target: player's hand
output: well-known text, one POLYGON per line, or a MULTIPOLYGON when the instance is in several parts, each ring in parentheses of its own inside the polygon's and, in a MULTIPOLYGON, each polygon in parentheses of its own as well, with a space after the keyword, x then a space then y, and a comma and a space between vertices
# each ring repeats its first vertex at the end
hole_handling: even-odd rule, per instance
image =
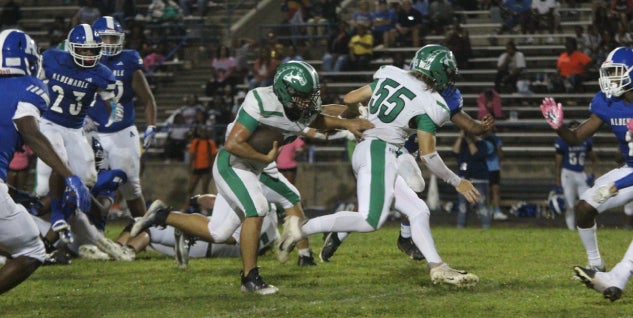
POLYGON ((589 187, 593 187, 595 180, 595 175, 593 174, 589 174, 586 179, 586 182, 589 187))
POLYGON ((143 148, 146 149, 150 147, 154 142, 156 137, 156 126, 152 125, 148 125, 146 129, 143 138, 143 148))
POLYGON ((614 196, 619 192, 612 182, 611 183, 598 187, 593 196, 594 201, 595 201, 600 204, 604 203, 606 201, 610 198, 614 196))
POLYGON ((554 99, 550 97, 545 97, 540 106, 541 111, 544 117, 548 123, 554 130, 558 130, 563 124, 564 119, 562 105, 561 103, 557 103, 554 99))
POLYGON ((632 134, 633 134, 633 119, 628 119, 626 124, 629 132, 632 134))
POLYGON ((66 188, 64 195, 64 199, 66 204, 74 205, 82 211, 88 214, 90 207, 90 194, 88 189, 83 183, 79 177, 75 175, 65 178, 66 188))
POLYGON ((353 119, 347 120, 347 125, 346 129, 353 133, 354 135, 358 137, 362 137, 362 132, 368 129, 370 129, 374 127, 374 126, 371 122, 366 119, 356 118, 357 119, 353 119))
POLYGON ((113 108, 111 111, 109 119, 105 127, 107 127, 111 126, 114 122, 119 122, 123 119, 124 113, 123 105, 117 103, 113 108))
POLYGON ((472 184, 469 180, 463 179, 462 178, 460 184, 455 187, 458 193, 462 194, 467 200, 470 204, 475 203, 479 200, 481 194, 479 192, 472 184))
POLYGON ((266 160, 265 163, 267 163, 267 164, 272 162, 275 161, 281 149, 281 147, 279 147, 279 145, 278 141, 273 141, 273 146, 266 156, 266 160))
POLYGON ((493 116, 489 114, 487 115, 486 115, 482 118, 481 123, 485 132, 488 132, 492 130, 494 126, 495 120, 494 116, 493 116))

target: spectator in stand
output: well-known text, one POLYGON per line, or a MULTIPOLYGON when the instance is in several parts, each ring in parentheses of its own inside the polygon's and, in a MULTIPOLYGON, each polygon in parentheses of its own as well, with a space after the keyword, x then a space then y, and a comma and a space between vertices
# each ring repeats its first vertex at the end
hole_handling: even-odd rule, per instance
POLYGON ((302 55, 298 53, 297 47, 293 45, 291 45, 287 47, 285 55, 281 62, 282 64, 291 61, 304 61, 302 55))
POLYGON ((486 161, 489 173, 489 199, 492 210, 492 216, 494 220, 507 220, 508 216, 501 211, 500 206, 500 161, 503 160, 503 151, 502 147, 503 143, 501 139, 494 133, 495 127, 483 135, 484 142, 485 140, 488 145, 488 152, 486 157, 486 161))
POLYGON ((236 71, 239 81, 243 81, 246 79, 251 68, 248 61, 250 52, 257 42, 249 38, 240 38, 237 42, 235 46, 236 47, 235 51, 236 71))
POLYGON ((341 104, 343 103, 341 99, 338 94, 331 92, 328 87, 328 80, 324 78, 321 82, 320 89, 320 93, 323 105, 334 104, 341 104))
POLYGON ((352 17, 349 23, 352 28, 354 28, 358 25, 362 25, 369 29, 372 27, 372 13, 370 9, 370 5, 369 0, 362 0, 359 2, 359 6, 357 10, 353 12, 352 17))
POLYGON ((444 39, 444 45, 453 52, 459 68, 464 69, 469 68, 469 60, 472 55, 472 49, 469 34, 467 30, 462 27, 457 18, 453 18, 453 22, 452 27, 447 33, 444 39))
POLYGON ((398 17, 396 12, 388 7, 386 0, 378 0, 375 12, 371 14, 372 32, 373 37, 377 44, 381 44, 386 48, 394 46, 395 42, 395 37, 397 33, 396 29, 396 24, 398 17))
POLYGON ((220 45, 217 49, 216 54, 211 64, 211 78, 207 81, 206 88, 206 96, 215 96, 224 91, 224 87, 228 86, 232 89, 235 84, 235 80, 234 76, 237 64, 234 57, 230 53, 230 49, 225 45, 220 45))
POLYGON ((590 57, 594 60, 596 59, 596 55, 598 50, 598 46, 601 41, 601 37, 599 33, 595 32, 595 27, 592 25, 587 25, 587 33, 584 32, 583 26, 576 26, 575 29, 576 40, 578 44, 578 49, 590 57))
POLYGON ((266 46, 259 49, 259 56, 255 61, 252 70, 253 77, 249 83, 249 89, 260 87, 268 86, 272 85, 274 75, 276 70, 280 63, 272 54, 273 51, 271 47, 266 46))
POLYGON ((426 26, 429 19, 430 13, 430 7, 429 0, 416 0, 414 1, 413 2, 413 8, 421 13, 423 18, 424 24, 426 26))
POLYGON ((132 20, 127 25, 129 32, 126 32, 125 41, 125 48, 139 51, 143 57, 141 50, 143 49, 143 45, 148 42, 147 38, 144 32, 144 26, 140 22, 132 20))
MULTIPOLYGON (((190 173, 189 182, 185 199, 185 203, 182 210, 187 210, 189 207, 190 199, 193 195, 193 193, 209 193, 209 189, 211 180, 211 169, 213 165, 213 162, 218 151, 215 141, 211 137, 210 128, 205 125, 199 125, 193 129, 193 137, 187 151, 191 154, 190 173), (195 192, 199 182, 201 182, 202 192, 195 192)), ((205 113, 201 111, 200 113, 204 117, 205 113)), ((206 121, 203 117, 202 122, 206 121)))
POLYGON ((9 166, 6 183, 11 186, 18 190, 27 191, 27 186, 29 174, 29 168, 30 168, 32 159, 34 159, 34 153, 27 145, 23 145, 20 151, 15 152, 9 166))
POLYGON ((306 144, 301 137, 297 137, 293 142, 284 145, 280 151, 276 161, 278 169, 282 174, 290 183, 295 184, 295 182, 297 171, 298 163, 296 159, 297 156, 304 153, 306 149, 306 144))
POLYGON ((63 16, 56 16, 54 19, 53 25, 49 28, 48 32, 49 40, 49 47, 57 47, 60 43, 64 42, 70 29, 70 25, 63 16))
POLYGON ((365 70, 369 67, 373 54, 373 37, 371 33, 367 32, 366 28, 362 26, 358 26, 356 29, 356 34, 351 38, 348 46, 349 48, 349 68, 354 71, 360 71, 365 70))
POLYGON ((75 26, 79 24, 87 24, 92 25, 96 20, 102 16, 102 13, 96 5, 94 0, 86 0, 83 6, 81 6, 72 18, 71 22, 71 26, 75 26))
POLYGON ((618 47, 618 45, 613 36, 612 33, 607 30, 603 30, 601 34, 601 41, 598 46, 597 57, 595 61, 594 65, 601 65, 605 60, 609 52, 613 50, 618 47))
POLYGON ((556 11, 557 4, 555 0, 533 0, 531 5, 533 22, 531 24, 534 31, 541 32, 545 27, 551 36, 546 39, 546 43, 551 44, 555 42, 554 38, 551 35, 554 34, 556 29, 559 28, 560 20, 560 15, 556 11))
MULTIPOLYGON (((457 159, 459 170, 458 175, 462 178, 469 180, 481 195, 474 204, 483 229, 490 228, 491 222, 491 217, 488 205, 489 181, 489 173, 486 161, 486 157, 489 152, 488 143, 473 134, 461 130, 460 134, 453 145, 452 150, 457 159)), ((462 194, 458 194, 458 204, 457 227, 463 229, 466 225, 467 213, 470 205, 462 194)))
POLYGON ((154 71, 157 67, 165 61, 165 57, 163 54, 163 45, 153 46, 148 45, 144 51, 145 54, 143 58, 143 63, 144 69, 146 73, 150 73, 154 71))
MULTIPOLYGON (((503 21, 502 25, 497 34, 502 34, 507 32, 511 32, 516 25, 520 25, 521 29, 521 33, 525 35, 529 29, 531 29, 530 25, 531 19, 531 0, 504 0, 500 8, 502 12, 503 21)), ((527 37, 520 42, 530 44, 534 41, 532 37, 527 37)))
POLYGON ((12 0, 8 0, 2 7, 2 12, 0 16, 0 29, 4 29, 17 28, 20 21, 22 17, 22 12, 19 4, 12 0))
POLYGON ((629 47, 633 46, 633 36, 630 31, 628 25, 618 24, 618 30, 616 34, 614 36, 614 41, 619 44, 617 45, 620 46, 625 46, 629 47))
POLYGON ((328 45, 327 52, 323 55, 322 71, 326 72, 339 71, 343 68, 343 65, 349 52, 349 48, 348 45, 351 38, 348 25, 344 20, 340 20, 336 31, 331 33, 328 39, 328 45))
POLYGON ((606 1, 593 1, 592 6, 592 25, 595 26, 596 30, 600 30, 599 33, 605 30, 611 32, 616 29, 612 29, 611 17, 610 19, 609 15, 609 3, 606 1))
POLYGON ((633 1, 629 0, 610 0, 609 10, 610 9, 607 15, 611 24, 611 30, 617 30, 619 24, 627 27, 633 15, 633 1))
POLYGON ((154 22, 171 22, 180 20, 183 16, 183 12, 179 5, 175 1, 171 0, 152 0, 151 4, 148 7, 148 11, 150 19, 154 22))
POLYGON ((187 143, 187 136, 190 129, 189 125, 185 123, 183 115, 179 113, 175 113, 173 120, 173 123, 168 125, 167 132, 167 136, 165 146, 165 157, 168 162, 171 160, 184 161, 184 151, 186 147, 187 143))
MULTIPOLYGON (((397 13, 397 22, 396 24, 397 38, 396 42, 401 42, 405 46, 411 46, 416 48, 420 48, 421 36, 421 32, 423 20, 422 14, 418 10, 413 9, 411 0, 402 0, 401 3, 400 9, 397 13)), ((451 20, 448 20, 446 24, 442 25, 447 25, 451 20)), ((438 34, 444 33, 442 32, 438 34)))
POLYGON ((338 4, 338 0, 315 0, 309 8, 308 11, 308 18, 307 22, 313 26, 307 26, 307 34, 311 36, 315 35, 324 40, 328 32, 328 25, 336 23, 336 8, 338 4))
POLYGON ((503 112, 501 98, 499 94, 493 89, 488 89, 480 94, 477 100, 478 110, 478 114, 477 119, 481 120, 488 115, 492 115, 496 119, 504 119, 506 118, 503 112))
POLYGON ((582 84, 588 77, 588 69, 592 64, 591 58, 577 49, 577 44, 576 39, 571 37, 566 39, 565 46, 566 50, 559 55, 557 62, 557 69, 559 75, 566 92, 570 93, 582 91, 582 84))
POLYGON ((497 67, 497 72, 495 80, 495 90, 498 92, 514 92, 516 89, 516 83, 523 73, 526 66, 525 56, 522 52, 518 51, 514 41, 511 40, 506 43, 506 51, 499 56, 497 67))
POLYGON ((453 20, 454 16, 453 5, 447 0, 435 0, 430 3, 429 8, 429 21, 428 25, 432 26, 433 31, 436 35, 440 35, 445 33, 445 27, 451 24, 453 20))
MULTIPOLYGON (((179 5, 183 12, 184 17, 185 16, 192 16, 191 12, 192 12, 194 0, 179 0, 179 5)), ((199 17, 203 17, 205 14, 206 9, 208 0, 195 0, 197 9, 197 13, 199 17)))

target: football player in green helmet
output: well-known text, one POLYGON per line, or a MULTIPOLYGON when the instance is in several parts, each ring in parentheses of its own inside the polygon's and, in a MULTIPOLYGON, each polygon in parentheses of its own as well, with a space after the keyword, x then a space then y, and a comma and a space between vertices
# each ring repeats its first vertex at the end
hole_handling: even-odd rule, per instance
POLYGON ((454 85, 455 79, 458 73, 457 63, 452 52, 446 48, 440 45, 428 45, 419 49, 414 56, 410 65, 411 70, 423 74, 421 79, 430 84, 439 92, 451 87, 454 85))
POLYGON ((321 103, 319 79, 316 70, 308 63, 301 61, 294 61, 291 63, 285 63, 279 66, 274 77, 273 86, 273 91, 283 106, 284 112, 288 118, 293 121, 300 121, 304 123, 310 123, 321 110, 321 103))

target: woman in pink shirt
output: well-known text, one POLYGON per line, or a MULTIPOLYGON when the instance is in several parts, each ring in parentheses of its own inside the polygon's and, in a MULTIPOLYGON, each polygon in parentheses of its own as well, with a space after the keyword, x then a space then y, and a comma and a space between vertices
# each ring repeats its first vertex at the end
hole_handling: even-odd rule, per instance
POLYGON ((214 96, 224 91, 224 87, 228 85, 233 89, 234 82, 233 77, 237 65, 234 57, 230 55, 230 49, 224 45, 220 45, 217 50, 216 57, 212 60, 211 71, 212 77, 208 81, 206 90, 207 96, 214 96))
POLYGON ((304 152, 306 147, 305 143, 301 137, 297 137, 294 141, 290 143, 283 146, 277 158, 277 166, 279 171, 293 184, 295 183, 297 168, 298 164, 296 160, 296 156, 304 152))
POLYGON ((485 91, 480 94, 477 100, 478 110, 478 119, 483 119, 486 115, 490 114, 496 119, 505 119, 505 115, 503 113, 501 99, 499 94, 493 89, 490 89, 485 91))
POLYGON ((9 165, 9 169, 7 177, 7 184, 11 185, 17 189, 26 191, 27 180, 29 173, 30 160, 33 155, 32 151, 28 146, 24 145, 21 152, 20 151, 16 151, 9 165))

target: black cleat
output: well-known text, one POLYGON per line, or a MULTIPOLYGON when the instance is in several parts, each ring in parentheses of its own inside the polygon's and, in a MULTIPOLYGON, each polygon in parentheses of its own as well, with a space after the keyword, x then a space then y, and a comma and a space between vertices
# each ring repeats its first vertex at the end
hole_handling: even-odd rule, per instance
POLYGON ((413 260, 424 260, 425 258, 424 256, 418 248, 414 243, 412 239, 413 238, 405 238, 400 235, 398 238, 397 243, 398 248, 413 260))
POLYGON ((613 302, 614 301, 618 300, 622 295, 622 291, 620 288, 616 287, 608 287, 610 288, 606 288, 603 292, 603 295, 605 299, 608 299, 613 302))
POLYGON ((299 265, 297 266, 316 266, 317 264, 313 256, 312 250, 310 250, 310 254, 309 256, 305 256, 299 255, 297 264, 299 265))
POLYGON ((324 243, 321 251, 319 255, 321 260, 324 262, 329 262, 330 258, 332 257, 338 248, 342 244, 338 237, 336 232, 330 232, 328 233, 324 233, 324 243))
POLYGON ((70 265, 71 263, 71 255, 63 249, 57 249, 52 252, 53 253, 48 254, 43 264, 43 265, 47 266, 48 265, 70 265))
POLYGON ((247 276, 244 276, 243 270, 240 274, 241 276, 241 291, 246 293, 247 292, 251 292, 262 295, 267 295, 276 293, 279 290, 275 286, 267 284, 262 278, 259 274, 257 266, 249 272, 247 276))

